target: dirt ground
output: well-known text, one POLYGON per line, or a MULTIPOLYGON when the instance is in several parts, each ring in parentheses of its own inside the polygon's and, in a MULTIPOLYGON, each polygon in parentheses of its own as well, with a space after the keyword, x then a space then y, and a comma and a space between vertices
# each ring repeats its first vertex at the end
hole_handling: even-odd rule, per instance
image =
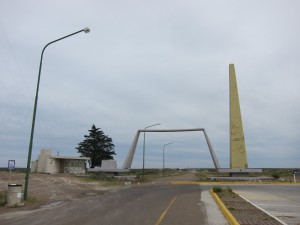
MULTIPOLYGON (((61 200, 65 201, 77 199, 89 195, 96 195, 103 194, 119 187, 111 187, 105 186, 104 182, 98 181, 91 181, 87 180, 83 177, 77 177, 73 175, 59 174, 52 175, 48 174, 44 174, 32 173, 30 175, 28 193, 28 200, 24 207, 19 207, 18 210, 25 210, 37 208, 45 204, 51 204, 51 202, 57 202, 61 200)), ((11 184, 22 184, 24 189, 25 183, 25 173, 18 173, 0 172, 0 192, 7 190, 9 179, 11 184)), ((4 211, 6 212, 11 209, 4 207, 0 207, 0 213, 4 211)))

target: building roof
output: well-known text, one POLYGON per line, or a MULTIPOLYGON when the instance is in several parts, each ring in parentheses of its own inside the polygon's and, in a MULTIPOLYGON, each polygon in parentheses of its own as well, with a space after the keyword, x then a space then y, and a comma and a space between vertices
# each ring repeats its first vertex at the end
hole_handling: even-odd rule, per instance
POLYGON ((90 160, 90 158, 86 157, 79 157, 65 156, 52 156, 49 158, 56 159, 62 159, 77 160, 90 160))

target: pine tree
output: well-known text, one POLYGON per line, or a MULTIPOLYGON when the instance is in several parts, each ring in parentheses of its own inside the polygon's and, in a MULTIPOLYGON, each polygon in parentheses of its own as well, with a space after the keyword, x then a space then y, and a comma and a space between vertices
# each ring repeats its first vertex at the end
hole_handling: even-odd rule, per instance
POLYGON ((81 156, 90 158, 90 168, 95 168, 93 167, 101 166, 103 160, 113 159, 113 155, 115 155, 114 147, 115 147, 113 143, 112 144, 112 139, 106 135, 104 133, 100 128, 95 128, 97 127, 93 124, 91 128, 91 130, 89 130, 89 135, 84 135, 85 140, 79 143, 77 148, 76 146, 76 148, 81 155, 81 156))

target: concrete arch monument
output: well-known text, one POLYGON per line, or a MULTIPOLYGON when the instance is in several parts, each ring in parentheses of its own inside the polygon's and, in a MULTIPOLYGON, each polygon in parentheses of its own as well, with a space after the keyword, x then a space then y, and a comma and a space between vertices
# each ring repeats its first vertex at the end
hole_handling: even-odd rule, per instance
POLYGON ((215 168, 216 168, 218 172, 220 168, 220 165, 218 161, 212 146, 206 132, 204 128, 196 128, 192 129, 179 129, 151 130, 146 129, 137 131, 132 143, 125 161, 122 169, 127 170, 125 169, 130 169, 132 164, 133 159, 137 145, 139 137, 141 132, 196 132, 198 131, 203 132, 204 135, 210 152, 215 168))
POLYGON ((209 150, 215 167, 218 172, 228 173, 232 176, 239 175, 246 175, 252 172, 262 172, 262 169, 249 169, 247 159, 245 141, 242 120, 238 92, 236 76, 235 71, 234 64, 229 64, 229 80, 230 110, 230 168, 221 168, 211 144, 209 139, 204 128, 186 129, 157 130, 138 130, 134 138, 123 166, 123 170, 130 170, 132 162, 135 152, 140 133, 143 132, 189 132, 198 131, 203 132, 208 145, 209 150))

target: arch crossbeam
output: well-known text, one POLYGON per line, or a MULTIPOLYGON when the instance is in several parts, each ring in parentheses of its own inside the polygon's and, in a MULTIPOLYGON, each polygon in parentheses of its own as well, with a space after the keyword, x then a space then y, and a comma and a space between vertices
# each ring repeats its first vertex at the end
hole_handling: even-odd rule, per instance
POLYGON ((132 143, 125 161, 123 165, 123 169, 130 169, 132 164, 133 159, 137 145, 140 133, 143 132, 193 132, 198 131, 203 132, 209 149, 215 168, 219 171, 220 167, 220 165, 218 161, 214 151, 207 134, 204 128, 195 128, 191 129, 166 129, 160 130, 154 129, 156 130, 145 129, 139 130, 137 131, 132 143))

